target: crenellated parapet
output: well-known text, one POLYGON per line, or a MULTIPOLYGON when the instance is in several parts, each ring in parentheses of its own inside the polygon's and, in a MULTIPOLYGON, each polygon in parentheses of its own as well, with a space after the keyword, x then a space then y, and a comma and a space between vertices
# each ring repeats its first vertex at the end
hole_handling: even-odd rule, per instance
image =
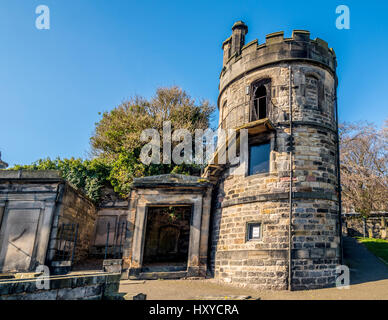
MULTIPOLYGON (((303 30, 294 30, 291 38, 284 38, 284 31, 268 34, 265 43, 260 44, 257 39, 242 46, 240 50, 233 49, 234 30, 231 37, 224 42, 222 47, 224 51, 223 68, 220 75, 220 92, 232 81, 238 78, 265 66, 283 62, 298 61, 305 61, 310 64, 316 64, 326 69, 334 75, 337 65, 336 56, 334 50, 327 45, 329 44, 320 38, 310 39, 310 32, 303 30)), ((239 28, 248 31, 240 25, 244 23, 239 22, 239 28)))

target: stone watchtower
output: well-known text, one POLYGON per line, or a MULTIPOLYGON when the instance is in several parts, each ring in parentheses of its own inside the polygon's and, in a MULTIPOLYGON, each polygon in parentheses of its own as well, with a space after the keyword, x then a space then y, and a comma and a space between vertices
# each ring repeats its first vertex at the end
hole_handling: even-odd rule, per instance
POLYGON ((312 40, 308 31, 294 30, 291 38, 284 38, 283 31, 266 35, 266 41, 260 44, 257 39, 245 45, 245 36, 249 28, 240 21, 233 25, 232 36, 223 43, 223 66, 220 76, 218 105, 220 117, 220 127, 224 129, 248 129, 248 160, 240 163, 243 174, 233 174, 231 166, 208 166, 207 175, 217 181, 212 214, 211 245, 210 262, 215 278, 228 282, 242 284, 252 284, 265 289, 310 289, 331 286, 335 283, 335 268, 341 261, 341 250, 337 158, 338 154, 336 108, 336 55, 327 43, 319 38, 312 40))

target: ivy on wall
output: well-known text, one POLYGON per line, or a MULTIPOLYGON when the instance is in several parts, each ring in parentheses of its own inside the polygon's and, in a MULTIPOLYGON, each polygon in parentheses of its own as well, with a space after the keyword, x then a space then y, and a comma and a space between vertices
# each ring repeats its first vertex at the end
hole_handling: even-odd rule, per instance
POLYGON ((62 159, 58 158, 54 160, 47 158, 45 159, 41 159, 29 165, 17 165, 10 169, 15 170, 59 170, 63 178, 67 181, 74 187, 82 191, 91 199, 95 202, 100 201, 101 190, 105 185, 109 184, 109 177, 111 169, 111 166, 102 159, 85 160, 72 158, 70 159, 62 159))

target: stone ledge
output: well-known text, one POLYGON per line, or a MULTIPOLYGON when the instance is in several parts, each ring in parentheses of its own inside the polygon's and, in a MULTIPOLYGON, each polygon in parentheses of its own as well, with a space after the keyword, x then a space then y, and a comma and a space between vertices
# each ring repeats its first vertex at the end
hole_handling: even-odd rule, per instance
POLYGON ((61 181, 63 180, 60 174, 60 171, 56 170, 1 170, 0 173, 0 181, 3 180, 15 179, 18 180, 22 179, 35 180, 48 180, 61 181))
POLYGON ((198 187, 203 188, 211 185, 210 181, 204 178, 195 176, 189 176, 178 174, 166 174, 162 175, 151 176, 140 178, 135 178, 132 184, 132 188, 140 188, 161 187, 198 187))
MULTIPOLYGON (((262 194, 255 196, 243 197, 225 201, 222 204, 221 208, 224 208, 237 205, 250 203, 257 202, 276 201, 287 200, 289 199, 289 195, 288 191, 283 193, 274 193, 262 194)), ((296 200, 300 199, 309 200, 322 200, 337 201, 337 197, 333 194, 328 195, 323 193, 315 192, 293 192, 293 199, 296 200)))
POLYGON ((337 248, 311 248, 309 249, 293 249, 292 252, 292 259, 297 259, 295 260, 302 259, 338 259, 340 256, 340 250, 337 248))
POLYGON ((12 299, 2 296, 8 296, 18 294, 24 295, 29 293, 32 294, 37 294, 43 292, 47 292, 55 290, 81 288, 91 286, 102 285, 107 286, 117 284, 120 282, 121 273, 96 273, 94 274, 66 275, 64 276, 54 276, 45 278, 25 279, 8 279, 0 282, 0 299, 12 299), (50 289, 42 290, 37 288, 36 285, 39 280, 49 280, 50 289))
POLYGON ((247 259, 254 259, 260 257, 261 259, 266 257, 284 259, 288 257, 288 250, 286 249, 269 249, 267 250, 235 250, 221 251, 217 251, 216 255, 216 259, 218 260, 223 259, 232 259, 236 260, 247 259))

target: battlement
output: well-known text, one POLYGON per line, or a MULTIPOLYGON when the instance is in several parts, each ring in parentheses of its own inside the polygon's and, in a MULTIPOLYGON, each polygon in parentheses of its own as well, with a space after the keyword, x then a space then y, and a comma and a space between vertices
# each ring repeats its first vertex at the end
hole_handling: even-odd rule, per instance
POLYGON ((247 44, 242 44, 241 48, 233 53, 230 49, 233 38, 233 35, 223 42, 222 47, 224 51, 224 62, 220 77, 221 79, 229 73, 228 79, 234 78, 239 75, 238 73, 244 73, 256 68, 267 65, 284 61, 297 60, 305 60, 311 63, 316 63, 328 69, 335 75, 337 65, 336 56, 334 50, 328 46, 327 42, 319 38, 314 39, 310 39, 310 32, 305 30, 293 30, 291 38, 285 38, 283 31, 273 33, 266 35, 266 41, 260 44, 257 39, 247 44), (240 66, 233 66, 238 63, 240 66))

